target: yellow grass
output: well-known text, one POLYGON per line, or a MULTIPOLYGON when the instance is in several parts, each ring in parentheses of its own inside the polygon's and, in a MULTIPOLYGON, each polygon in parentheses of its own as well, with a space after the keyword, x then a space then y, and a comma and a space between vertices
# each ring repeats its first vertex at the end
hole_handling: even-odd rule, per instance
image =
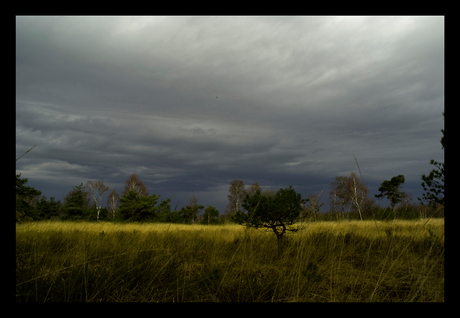
MULTIPOLYGON (((163 233, 181 231, 189 231, 214 234, 224 232, 230 234, 237 235, 247 231, 244 227, 236 224, 215 225, 187 224, 155 223, 122 223, 100 222, 80 222, 64 221, 62 222, 45 221, 41 222, 16 223, 16 231, 34 231, 38 232, 57 231, 83 231, 91 233, 107 233, 120 231, 125 232, 131 232, 135 231, 140 233, 157 232, 163 233)), ((374 221, 368 220, 364 221, 354 220, 333 222, 325 221, 306 223, 302 224, 307 228, 299 233, 304 235, 326 231, 330 231, 335 234, 343 234, 348 232, 352 232, 357 235, 375 238, 376 237, 383 237, 387 235, 386 231, 391 230, 395 235, 408 236, 421 236, 425 235, 427 230, 431 230, 444 238, 444 218, 413 220, 374 221)))
POLYGON ((16 301, 151 301, 170 302, 175 301, 260 302, 281 301, 322 302, 429 301, 444 302, 444 219, 423 219, 419 220, 315 222, 303 224, 305 229, 289 235, 279 250, 275 236, 272 232, 249 229, 239 225, 192 225, 149 223, 69 222, 30 222, 16 225, 16 301))

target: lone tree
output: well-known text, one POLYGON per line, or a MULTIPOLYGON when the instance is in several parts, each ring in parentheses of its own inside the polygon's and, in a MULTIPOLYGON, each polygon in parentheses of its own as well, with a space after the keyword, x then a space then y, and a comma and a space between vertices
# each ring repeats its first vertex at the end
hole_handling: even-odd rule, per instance
POLYGON ((277 238, 279 244, 287 231, 296 232, 299 228, 293 226, 294 222, 299 216, 302 209, 301 205, 307 201, 301 198, 301 194, 297 193, 291 186, 288 188, 279 190, 272 196, 263 195, 261 191, 257 190, 252 196, 247 195, 243 201, 242 206, 248 212, 237 211, 233 217, 234 222, 247 227, 272 229, 277 238))
POLYGON ((399 176, 392 177, 390 181, 386 180, 382 182, 381 186, 378 188, 379 194, 374 196, 379 199, 386 197, 390 200, 391 207, 393 208, 398 203, 402 201, 407 195, 406 193, 400 190, 400 188, 405 181, 404 175, 397 175, 399 176))
POLYGON ((330 194, 332 206, 336 211, 345 212, 345 207, 349 207, 349 210, 358 212, 361 220, 362 220, 362 213, 365 206, 369 203, 368 194, 368 189, 362 180, 358 179, 355 172, 351 172, 349 177, 341 176, 335 177, 335 181, 331 183, 332 188, 333 188, 330 194))

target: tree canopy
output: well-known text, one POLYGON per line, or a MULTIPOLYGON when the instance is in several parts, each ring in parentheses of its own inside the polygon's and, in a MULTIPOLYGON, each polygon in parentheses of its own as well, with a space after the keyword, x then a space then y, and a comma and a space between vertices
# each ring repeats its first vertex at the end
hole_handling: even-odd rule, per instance
POLYGON ((126 193, 119 199, 120 203, 118 211, 121 220, 130 221, 142 221, 153 220, 156 210, 155 206, 160 196, 154 194, 152 195, 142 195, 136 190, 132 189, 126 193))
POLYGON ((72 191, 65 197, 63 206, 64 218, 72 220, 78 219, 82 219, 88 209, 90 200, 87 192, 85 187, 82 182, 79 186, 74 186, 72 191))
POLYGON ((379 199, 384 197, 388 198, 393 209, 395 205, 402 201, 407 195, 406 193, 400 190, 400 188, 405 181, 404 175, 399 175, 391 178, 388 182, 388 180, 383 181, 381 185, 377 190, 381 193, 374 196, 379 199))
POLYGON ((32 219, 37 218, 32 207, 31 202, 35 197, 39 197, 42 192, 34 188, 24 185, 28 182, 28 178, 21 178, 21 174, 16 174, 16 221, 20 221, 22 218, 27 217, 32 219))
POLYGON ((291 187, 284 189, 280 188, 274 196, 269 196, 263 195, 261 191, 257 190, 252 196, 248 195, 244 198, 242 206, 248 212, 237 211, 233 217, 234 221, 239 224, 254 228, 263 228, 270 229, 274 232, 279 242, 287 231, 297 231, 297 228, 292 226, 300 214, 303 203, 307 201, 301 198, 301 194, 297 192, 291 187))

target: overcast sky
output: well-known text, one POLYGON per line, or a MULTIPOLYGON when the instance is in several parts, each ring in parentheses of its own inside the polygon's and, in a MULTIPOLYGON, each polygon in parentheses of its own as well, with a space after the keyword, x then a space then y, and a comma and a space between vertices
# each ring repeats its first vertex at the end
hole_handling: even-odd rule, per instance
POLYGON ((228 203, 228 190, 231 180, 240 179, 248 185, 257 181, 264 190, 292 186, 306 198, 310 194, 329 193, 334 176, 345 176, 358 171, 353 153, 357 159, 365 182, 374 196, 380 183, 402 173, 406 179, 403 189, 412 194, 415 202, 422 195, 421 176, 433 169, 429 160, 445 161, 440 142, 444 107, 444 17, 374 17, 265 16, 55 17, 17 16, 16 21, 16 159, 34 145, 38 145, 16 162, 16 170, 44 195, 62 200, 72 187, 90 180, 101 180, 120 194, 129 175, 136 173, 147 186, 149 193, 171 198, 173 207, 180 201, 178 208, 187 205, 193 194, 203 206, 214 205, 223 214, 228 203))

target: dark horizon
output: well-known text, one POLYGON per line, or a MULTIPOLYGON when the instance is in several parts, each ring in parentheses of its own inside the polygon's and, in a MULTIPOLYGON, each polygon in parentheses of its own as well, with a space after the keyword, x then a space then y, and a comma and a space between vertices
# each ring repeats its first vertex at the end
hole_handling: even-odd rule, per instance
POLYGON ((171 208, 180 200, 178 208, 186 205, 194 194, 201 204, 216 206, 221 214, 225 212, 230 181, 240 179, 247 185, 257 181, 263 190, 284 188, 290 185, 305 198, 311 193, 318 194, 338 176, 345 176, 358 171, 354 157, 358 160, 362 175, 372 198, 382 182, 402 173, 406 180, 402 190, 412 194, 414 203, 423 194, 421 175, 434 169, 429 160, 444 161, 444 152, 440 144, 444 120, 444 16, 345 17, 291 16, 174 17, 16 16, 16 158, 36 144, 36 147, 16 162, 16 171, 44 195, 61 201, 73 187, 91 180, 101 180, 120 194, 127 178, 134 172, 142 179, 151 194, 161 195, 161 200, 171 196, 171 208))

